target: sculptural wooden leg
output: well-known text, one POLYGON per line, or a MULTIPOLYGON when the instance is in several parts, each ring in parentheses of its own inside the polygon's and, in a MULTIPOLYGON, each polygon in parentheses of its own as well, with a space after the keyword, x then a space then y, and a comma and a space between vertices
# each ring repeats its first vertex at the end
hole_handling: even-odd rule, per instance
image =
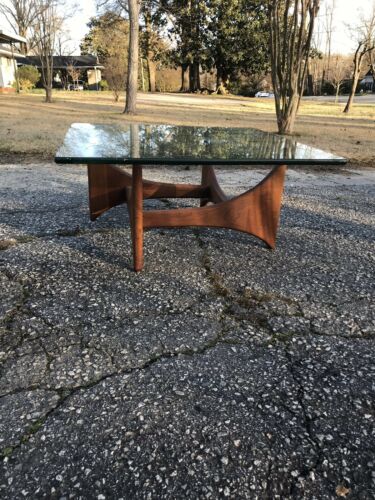
POLYGON ((203 165, 202 168, 202 186, 208 188, 209 194, 207 198, 201 198, 200 206, 206 206, 208 202, 217 203, 224 201, 228 199, 220 187, 218 183, 214 169, 214 167, 210 165, 203 165))
POLYGON ((133 166, 132 173, 132 178, 131 201, 130 199, 131 207, 130 213, 132 234, 134 270, 137 272, 142 270, 144 265, 143 250, 143 194, 142 171, 142 166, 133 166))
MULTIPOLYGON (((245 193, 233 199, 219 202, 215 205, 197 208, 178 209, 165 211, 147 211, 144 215, 144 228, 159 227, 174 227, 197 226, 230 228, 251 234, 261 239, 271 248, 275 247, 277 231, 279 222, 281 204, 286 168, 285 164, 275 167, 259 184, 245 193)), ((214 201, 223 195, 222 190, 218 191, 214 184, 215 195, 211 195, 214 201)))
POLYGON ((126 202, 125 185, 123 181, 123 173, 121 169, 108 165, 98 165, 88 165, 89 202, 91 220, 93 221, 109 209, 126 202))
POLYGON ((285 175, 287 167, 283 165, 276 166, 258 185, 236 198, 228 199, 219 186, 213 167, 205 165, 202 169, 202 181, 200 185, 168 184, 142 180, 142 166, 132 166, 132 176, 114 165, 88 165, 90 207, 91 219, 94 220, 107 210, 122 203, 127 203, 129 208, 132 238, 134 270, 139 272, 143 267, 143 236, 144 228, 197 226, 230 228, 251 234, 261 239, 271 248, 275 247, 285 175), (143 211, 143 198, 163 198, 201 198, 201 208, 143 211), (214 205, 206 206, 210 201, 214 205))
MULTIPOLYGON (((127 202, 126 192, 132 185, 132 176, 120 168, 114 165, 105 165, 96 164, 88 166, 89 194, 90 218, 94 220, 111 208, 127 202)), ((143 198, 198 198, 208 195, 209 189, 200 185, 186 184, 172 184, 143 180, 143 198)))

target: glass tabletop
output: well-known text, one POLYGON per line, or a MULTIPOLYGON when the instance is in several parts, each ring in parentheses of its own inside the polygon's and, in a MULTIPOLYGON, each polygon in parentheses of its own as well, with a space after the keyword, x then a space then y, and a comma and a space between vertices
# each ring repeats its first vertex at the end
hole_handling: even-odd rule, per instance
POLYGON ((250 128, 198 127, 155 124, 133 124, 125 123, 121 125, 75 123, 70 128, 61 147, 54 158, 57 163, 92 164, 140 164, 144 165, 163 164, 168 165, 191 164, 221 164, 225 165, 276 164, 303 165, 324 164, 346 164, 346 159, 313 147, 302 144, 291 138, 250 128))

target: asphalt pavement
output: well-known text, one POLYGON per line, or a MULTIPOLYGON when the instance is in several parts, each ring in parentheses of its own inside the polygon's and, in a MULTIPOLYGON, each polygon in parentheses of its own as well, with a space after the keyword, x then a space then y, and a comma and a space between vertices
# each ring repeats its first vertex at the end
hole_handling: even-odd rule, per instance
MULTIPOLYGON (((375 373, 374 250, 375 170, 289 170, 276 251, 269 251, 257 238, 227 230, 195 229, 149 230, 145 236, 145 270, 137 275, 131 269, 130 234, 126 207, 118 206, 93 223, 88 218, 86 169, 79 167, 37 163, 26 165, 0 165, 0 448, 3 457, 0 472, 0 497, 4 499, 221 499, 373 499, 375 488, 374 429, 375 373)), ((237 194, 262 178, 264 170, 219 169, 219 178, 227 192, 237 194)), ((189 181, 200 176, 196 170, 157 168, 146 172, 154 179, 189 181)), ((146 207, 186 206, 188 201, 146 201, 146 207)))

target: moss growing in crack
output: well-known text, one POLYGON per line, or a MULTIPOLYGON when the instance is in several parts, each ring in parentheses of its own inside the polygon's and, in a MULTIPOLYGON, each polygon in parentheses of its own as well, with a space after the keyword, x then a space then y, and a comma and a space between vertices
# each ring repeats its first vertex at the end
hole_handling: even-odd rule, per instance
POLYGON ((10 446, 3 448, 0 452, 0 457, 4 458, 8 458, 12 455, 14 451, 22 445, 28 443, 32 436, 34 435, 41 429, 49 415, 53 410, 47 413, 43 419, 36 420, 34 423, 32 423, 25 433, 20 439, 18 444, 14 446, 10 446))
POLYGON ((80 235, 81 233, 81 229, 78 227, 74 228, 76 229, 71 230, 65 229, 61 229, 57 231, 57 236, 62 237, 75 237, 80 235))
POLYGON ((280 343, 288 344, 294 337, 300 335, 295 332, 287 332, 283 333, 276 333, 272 335, 271 340, 269 343, 274 344, 282 342, 280 343))
POLYGON ((44 424, 44 420, 39 420, 35 421, 27 430, 25 434, 21 437, 20 442, 20 443, 24 444, 28 442, 33 435, 36 434, 43 425, 44 424))
POLYGON ((272 292, 267 292, 263 293, 252 290, 246 288, 241 299, 245 303, 250 300, 250 301, 254 301, 258 303, 265 303, 270 302, 274 300, 282 302, 289 305, 296 305, 297 303, 296 301, 290 298, 282 296, 276 293, 272 292))
POLYGON ((225 298, 229 297, 231 294, 230 290, 223 284, 221 276, 217 273, 212 270, 211 265, 210 259, 205 248, 201 239, 197 232, 195 233, 198 243, 199 247, 203 250, 202 260, 202 264, 207 274, 208 278, 215 293, 219 296, 225 298))
POLYGON ((3 458, 9 458, 12 454, 15 448, 13 447, 7 447, 3 449, 2 449, 0 453, 0 456, 3 458))
POLYGON ((31 435, 35 434, 43 425, 44 421, 42 420, 37 420, 30 426, 28 430, 28 434, 31 435))
MULTIPOLYGON (((16 317, 19 312, 21 312, 26 303, 30 296, 30 291, 26 287, 25 283, 19 283, 22 287, 22 294, 20 298, 11 311, 9 312, 3 317, 2 322, 6 330, 11 331, 12 324, 16 317)), ((9 281, 11 279, 8 277, 9 281)))
POLYGON ((34 241, 38 239, 36 236, 29 236, 25 235, 23 236, 19 236, 17 239, 17 243, 22 243, 20 244, 28 243, 34 241))
POLYGON ((227 298, 231 296, 231 292, 230 291, 223 283, 219 274, 212 272, 210 276, 210 280, 213 287, 217 295, 221 296, 222 297, 227 298))

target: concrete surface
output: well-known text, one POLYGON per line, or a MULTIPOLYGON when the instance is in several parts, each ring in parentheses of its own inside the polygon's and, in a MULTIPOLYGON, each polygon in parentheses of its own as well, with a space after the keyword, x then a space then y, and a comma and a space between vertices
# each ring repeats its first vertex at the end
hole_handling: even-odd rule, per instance
MULTIPOLYGON (((255 238, 231 231, 203 229, 151 230, 145 234, 145 271, 139 274, 132 273, 128 219, 125 207, 117 207, 92 224, 88 219, 86 170, 82 167, 35 164, 0 166, 0 443, 3 459, 0 471, 0 497, 6 499, 36 498, 131 499, 229 498, 234 499, 373 499, 375 486, 374 433, 375 352, 374 273, 374 171, 335 170, 289 170, 277 250, 270 252, 255 238)), ((219 177, 224 187, 234 195, 263 177, 263 170, 220 169, 219 177)), ((186 181, 199 178, 197 170, 157 169, 149 170, 149 178, 186 181)), ((152 202, 146 206, 186 205, 188 201, 152 202)))

